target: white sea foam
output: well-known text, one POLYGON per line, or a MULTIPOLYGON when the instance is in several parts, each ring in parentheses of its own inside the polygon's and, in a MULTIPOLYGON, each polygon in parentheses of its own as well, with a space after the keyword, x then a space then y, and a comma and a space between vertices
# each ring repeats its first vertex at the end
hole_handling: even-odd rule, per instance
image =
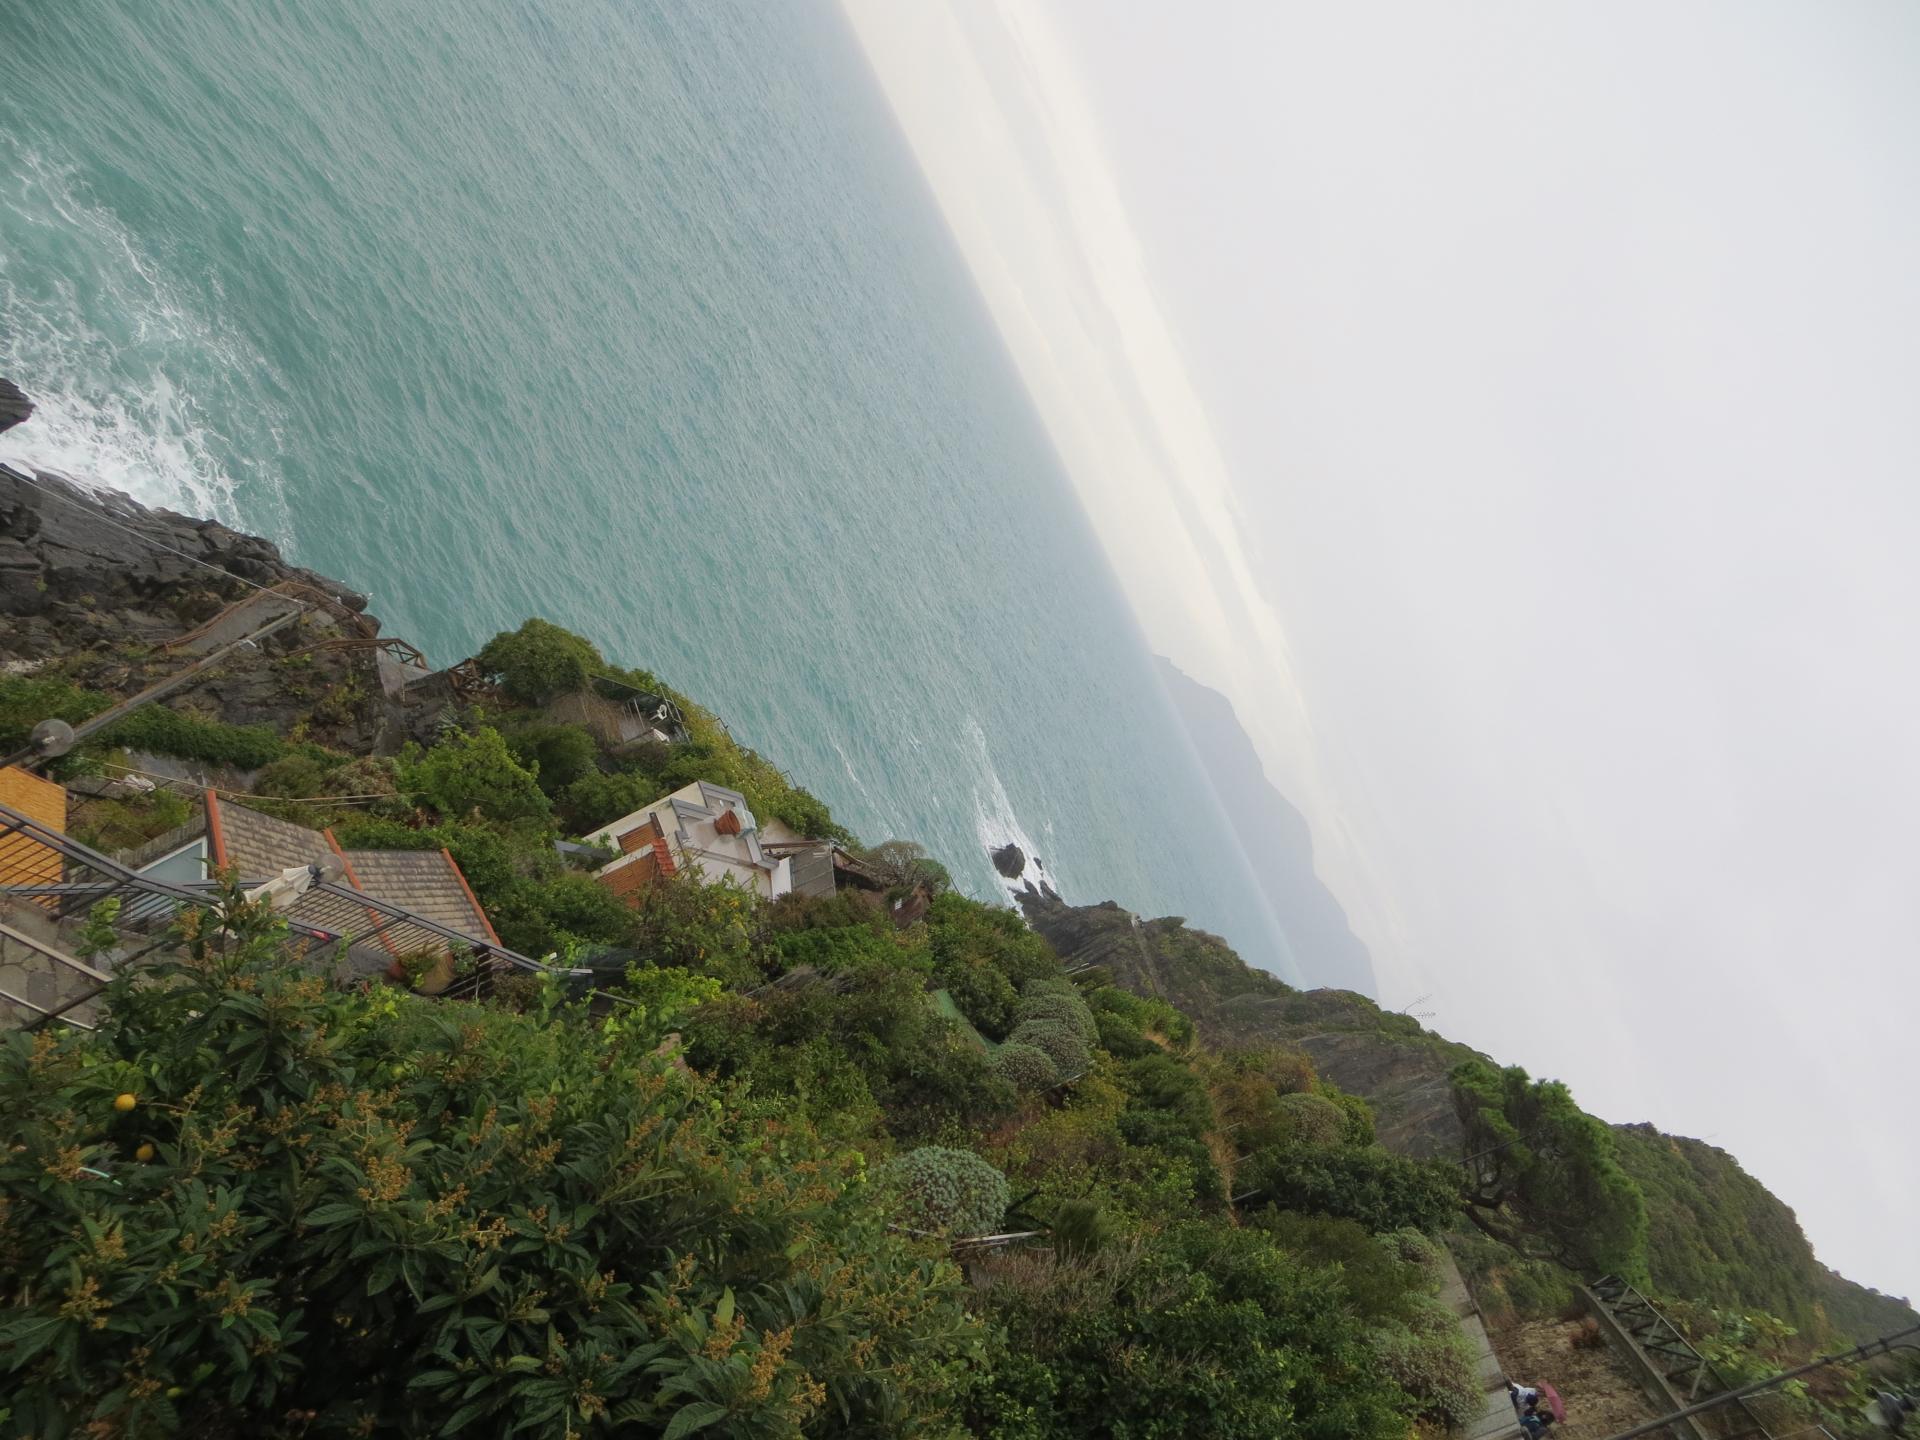
MULTIPOLYGON (((86 197, 72 172, 31 153, 14 152, 0 175, 0 370, 24 389, 36 406, 32 420, 0 437, 0 461, 63 472, 80 482, 124 491, 144 502, 239 522, 238 480, 222 454, 234 452, 194 398, 194 387, 210 384, 237 392, 230 397, 261 422, 262 437, 279 429, 263 383, 269 371, 265 359, 192 306, 114 213, 86 197)), ((277 482, 265 471, 256 485, 248 474, 248 520, 257 528, 284 530, 277 482)), ((271 456, 249 456, 248 465, 270 463, 271 456)))
MULTIPOLYGON (((984 776, 984 784, 976 784, 973 793, 976 836, 983 850, 998 850, 1011 843, 1017 846, 1026 860, 1023 869, 1011 879, 996 872, 1010 895, 1017 895, 1029 882, 1036 887, 1046 885, 1059 892, 1062 884, 1057 873, 1041 865, 1036 857, 1040 848, 1019 817, 993 763, 985 733, 977 719, 968 715, 965 730, 978 757, 978 772, 984 776)), ((1052 837, 1051 821, 1044 821, 1041 829, 1052 837)))

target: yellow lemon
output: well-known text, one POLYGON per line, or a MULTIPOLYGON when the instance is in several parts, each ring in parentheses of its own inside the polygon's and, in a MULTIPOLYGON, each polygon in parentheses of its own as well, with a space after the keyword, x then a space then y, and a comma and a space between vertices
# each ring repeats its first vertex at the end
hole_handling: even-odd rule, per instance
POLYGON ((123 1113, 133 1110, 137 1104, 137 1098, 132 1092, 123 1092, 116 1097, 113 1103, 116 1110, 123 1113))
POLYGON ((156 1154, 155 1147, 150 1143, 143 1143, 136 1149, 135 1154, 137 1160, 143 1163, 152 1161, 156 1154))

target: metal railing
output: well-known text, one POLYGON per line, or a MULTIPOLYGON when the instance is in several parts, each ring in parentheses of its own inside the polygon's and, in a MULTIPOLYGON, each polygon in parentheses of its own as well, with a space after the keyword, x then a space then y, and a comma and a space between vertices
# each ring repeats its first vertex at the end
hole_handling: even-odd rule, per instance
MULTIPOLYGON (((1619 1276, 1608 1275, 1586 1287, 1651 1364, 1686 1401, 1732 1388, 1648 1298, 1619 1276)), ((1728 1402, 1725 1418, 1730 1427, 1725 1440, 1774 1440, 1769 1429, 1743 1399, 1735 1398, 1728 1402)))
MULTIPOLYGON (((112 969, 124 970, 177 943, 176 923, 185 912, 218 910, 224 890, 219 881, 168 881, 141 874, 14 808, 0 803, 0 925, 6 926, 3 937, 57 963, 81 980, 81 990, 52 1007, 4 990, 0 998, 37 1013, 27 1028, 58 1018, 104 991, 109 975, 71 956, 59 944, 32 935, 33 927, 75 925, 97 915, 114 936, 112 969), (110 911, 100 909, 104 902, 118 902, 110 911)), ((512 970, 545 974, 554 968, 491 941, 469 935, 382 898, 317 875, 285 915, 291 941, 380 962, 414 951, 443 949, 473 966, 444 993, 470 998, 489 989, 493 978, 512 970)), ((243 889, 273 877, 240 877, 243 889)))

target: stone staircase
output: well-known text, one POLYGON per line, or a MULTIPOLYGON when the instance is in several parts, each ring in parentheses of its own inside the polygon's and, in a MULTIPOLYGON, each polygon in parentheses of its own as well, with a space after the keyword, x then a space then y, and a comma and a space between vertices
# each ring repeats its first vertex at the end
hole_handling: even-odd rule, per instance
POLYGON ((1444 1255, 1439 1270, 1443 1282, 1439 1297, 1458 1318, 1463 1332, 1475 1348, 1477 1373, 1484 1392, 1484 1405, 1478 1419, 1449 1433, 1467 1440, 1511 1440, 1522 1435, 1506 1387, 1507 1376, 1499 1358, 1494 1352, 1482 1318, 1452 1257, 1444 1255))

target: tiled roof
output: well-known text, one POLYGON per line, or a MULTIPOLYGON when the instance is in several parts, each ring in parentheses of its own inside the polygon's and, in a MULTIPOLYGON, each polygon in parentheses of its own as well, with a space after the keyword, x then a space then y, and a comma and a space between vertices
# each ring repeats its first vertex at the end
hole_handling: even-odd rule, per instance
POLYGON ((471 896, 456 865, 444 851, 435 850, 343 851, 357 886, 366 893, 487 944, 500 944, 485 916, 471 896))
POLYGON ((209 830, 215 837, 215 855, 220 864, 234 868, 242 880, 258 882, 272 878, 285 869, 319 863, 333 851, 326 838, 319 832, 230 803, 216 800, 208 806, 209 830))
MULTIPOLYGON (((320 863, 337 853, 346 864, 341 883, 492 947, 501 944, 450 855, 443 850, 382 851, 370 850, 338 851, 330 832, 319 832, 214 797, 209 793, 208 825, 220 863, 234 869, 243 882, 260 883, 289 868, 320 863)), ((431 934, 398 924, 344 896, 314 890, 301 897, 285 913, 291 923, 352 937, 365 937, 377 931, 381 938, 367 941, 378 946, 445 949, 431 934)))

